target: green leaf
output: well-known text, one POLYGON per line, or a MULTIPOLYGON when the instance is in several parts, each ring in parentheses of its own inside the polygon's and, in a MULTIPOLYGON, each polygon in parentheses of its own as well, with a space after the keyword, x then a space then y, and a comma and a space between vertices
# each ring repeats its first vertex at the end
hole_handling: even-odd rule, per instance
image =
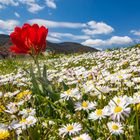
POLYGON ((44 65, 43 70, 43 79, 44 77, 47 81, 47 74, 46 65, 44 65))
POLYGON ((33 71, 33 68, 31 64, 30 69, 30 71, 31 81, 33 85, 33 90, 32 88, 33 92, 33 93, 40 94, 40 91, 39 86, 37 82, 37 80, 33 71))
POLYGON ((68 90, 69 88, 63 81, 62 83, 64 91, 68 90))

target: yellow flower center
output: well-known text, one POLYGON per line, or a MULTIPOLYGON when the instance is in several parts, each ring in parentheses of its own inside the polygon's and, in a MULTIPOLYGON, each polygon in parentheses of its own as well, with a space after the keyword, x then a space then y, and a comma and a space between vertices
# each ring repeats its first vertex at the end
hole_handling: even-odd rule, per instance
POLYGON ((10 138, 10 132, 9 134, 8 130, 0 129, 0 140, 3 140, 8 138, 9 136, 10 138))
POLYGON ((78 83, 82 82, 81 81, 81 79, 78 79, 78 83))
POLYGON ((70 89, 66 91, 66 94, 70 95, 71 93, 71 89, 70 89))
POLYGON ((79 137, 75 140, 85 140, 83 138, 79 137))
POLYGON ((88 107, 88 103, 85 101, 82 102, 82 107, 88 108, 86 107, 88 107))
POLYGON ((29 95, 33 92, 29 91, 22 91, 24 92, 20 92, 17 96, 18 101, 19 100, 27 96, 28 95, 29 95))
POLYGON ((128 64, 128 63, 127 61, 122 64, 126 65, 128 64))
POLYGON ((73 130, 73 126, 71 125, 70 124, 67 128, 67 131, 69 131, 73 130))
POLYGON ((117 113, 121 112, 122 111, 122 107, 118 106, 116 108, 115 106, 114 112, 117 113))
POLYGON ((113 131, 114 130, 118 130, 120 128, 115 124, 113 125, 112 126, 113 131))
POLYGON ((5 109, 6 108, 2 105, 0 105, 0 113, 4 111, 5 109))
POLYGON ((27 120, 23 118, 22 119, 20 122, 21 123, 25 123, 27 120))
POLYGON ((27 113, 31 113, 31 109, 27 109, 27 113))
POLYGON ((97 109, 96 112, 97 115, 100 116, 103 114, 102 109, 97 109))
POLYGON ((123 79, 123 78, 120 74, 118 77, 119 79, 123 79))
POLYGON ((88 77, 89 80, 93 79, 93 77, 91 73, 88 77))

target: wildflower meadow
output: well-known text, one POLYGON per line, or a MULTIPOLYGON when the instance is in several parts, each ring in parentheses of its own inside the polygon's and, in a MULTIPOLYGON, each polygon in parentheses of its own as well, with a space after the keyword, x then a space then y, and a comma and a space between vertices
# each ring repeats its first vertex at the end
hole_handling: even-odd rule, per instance
POLYGON ((0 140, 140 140, 140 59, 140 50, 138 47, 122 48, 110 51, 102 51, 79 54, 61 55, 51 55, 43 56, 42 53, 47 48, 46 39, 49 30, 43 26, 25 24, 21 27, 16 27, 14 31, 9 35, 14 45, 10 47, 10 51, 16 54, 28 54, 28 58, 13 58, 0 61, 0 140))

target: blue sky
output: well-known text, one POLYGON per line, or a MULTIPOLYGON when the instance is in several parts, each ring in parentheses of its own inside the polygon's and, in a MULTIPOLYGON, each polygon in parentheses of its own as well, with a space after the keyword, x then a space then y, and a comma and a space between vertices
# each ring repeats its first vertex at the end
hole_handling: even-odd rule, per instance
POLYGON ((140 0, 0 0, 0 34, 10 34, 13 30, 15 26, 21 26, 27 22, 31 24, 36 23, 43 25, 49 28, 49 34, 47 39, 52 42, 58 42, 69 41, 82 43, 82 44, 97 48, 106 48, 122 46, 128 46, 137 42, 140 42, 140 10, 139 6, 140 4, 140 0))

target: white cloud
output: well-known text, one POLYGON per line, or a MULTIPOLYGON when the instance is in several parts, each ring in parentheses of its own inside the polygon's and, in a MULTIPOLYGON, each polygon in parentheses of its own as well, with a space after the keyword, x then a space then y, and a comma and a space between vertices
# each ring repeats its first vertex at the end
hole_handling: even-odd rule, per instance
POLYGON ((50 36, 61 39, 64 37, 74 40, 83 40, 91 38, 90 37, 86 35, 74 35, 70 33, 60 33, 56 32, 52 32, 51 31, 50 36))
POLYGON ((20 14, 16 12, 15 11, 14 15, 19 18, 20 16, 20 14))
POLYGON ((27 21, 32 24, 34 23, 38 23, 39 25, 43 25, 49 28, 81 28, 86 26, 87 25, 83 23, 79 23, 67 22, 60 22, 48 20, 40 19, 32 19, 27 21))
POLYGON ((35 3, 29 3, 28 6, 29 4, 29 8, 27 10, 32 13, 35 13, 43 9, 44 9, 44 7, 39 5, 35 3))
POLYGON ((116 36, 115 36, 111 37, 111 38, 106 40, 96 39, 92 40, 94 39, 89 39, 83 42, 82 44, 85 45, 94 47, 99 46, 104 46, 119 45, 123 45, 127 44, 132 43, 132 39, 131 38, 127 36, 122 37, 116 36))
POLYGON ((96 39, 92 40, 94 39, 89 39, 85 41, 81 44, 88 46, 100 46, 104 44, 106 42, 100 39, 96 39))
POLYGON ((140 30, 131 30, 132 31, 129 31, 135 35, 140 36, 140 30))
POLYGON ((61 40, 57 38, 49 36, 47 38, 48 41, 57 42, 61 42, 61 40))
POLYGON ((32 13, 35 13, 43 9, 44 7, 45 6, 41 6, 35 1, 37 0, 0 0, 0 5, 1 3, 0 8, 1 9, 3 9, 5 5, 6 6, 19 6, 17 5, 22 4, 26 6, 27 6, 27 10, 32 13))
POLYGON ((4 6, 2 5, 0 5, 0 10, 4 9, 4 6))
POLYGON ((7 32, 14 29, 14 27, 18 25, 20 23, 16 20, 11 20, 13 19, 7 20, 5 21, 0 19, 0 29, 2 30, 6 30, 7 32))
POLYGON ((110 26, 103 22, 102 22, 91 21, 87 23, 87 27, 86 28, 82 30, 85 34, 90 35, 105 34, 109 34, 115 30, 110 26))
POLYGON ((31 3, 35 3, 35 0, 17 0, 20 2, 26 4, 31 3))
POLYGON ((0 0, 0 4, 5 5, 18 6, 19 4, 17 1, 13 0, 0 0))
MULTIPOLYGON (((81 29, 85 34, 86 37, 87 35, 90 36, 100 34, 108 34, 114 31, 114 29, 110 26, 102 22, 99 22, 91 21, 87 23, 83 23, 69 22, 61 22, 48 20, 42 19, 32 19, 27 21, 32 24, 34 23, 38 23, 39 25, 43 25, 49 28, 81 28, 81 29)), ((67 36, 71 36, 69 35, 64 35, 67 36)))
POLYGON ((32 13, 35 13, 45 8, 43 7, 45 6, 39 6, 41 5, 37 4, 35 0, 19 0, 20 3, 23 4, 27 5, 27 10, 32 13))
POLYGON ((57 6, 56 5, 54 1, 55 0, 45 0, 46 2, 46 4, 49 8, 56 9, 57 6))
POLYGON ((124 45, 122 44, 128 44, 132 42, 132 39, 131 38, 127 36, 122 37, 116 36, 112 36, 114 37, 110 37, 112 38, 108 40, 107 43, 107 44, 111 45, 116 44, 120 45, 118 44, 122 45, 120 44, 124 45))

